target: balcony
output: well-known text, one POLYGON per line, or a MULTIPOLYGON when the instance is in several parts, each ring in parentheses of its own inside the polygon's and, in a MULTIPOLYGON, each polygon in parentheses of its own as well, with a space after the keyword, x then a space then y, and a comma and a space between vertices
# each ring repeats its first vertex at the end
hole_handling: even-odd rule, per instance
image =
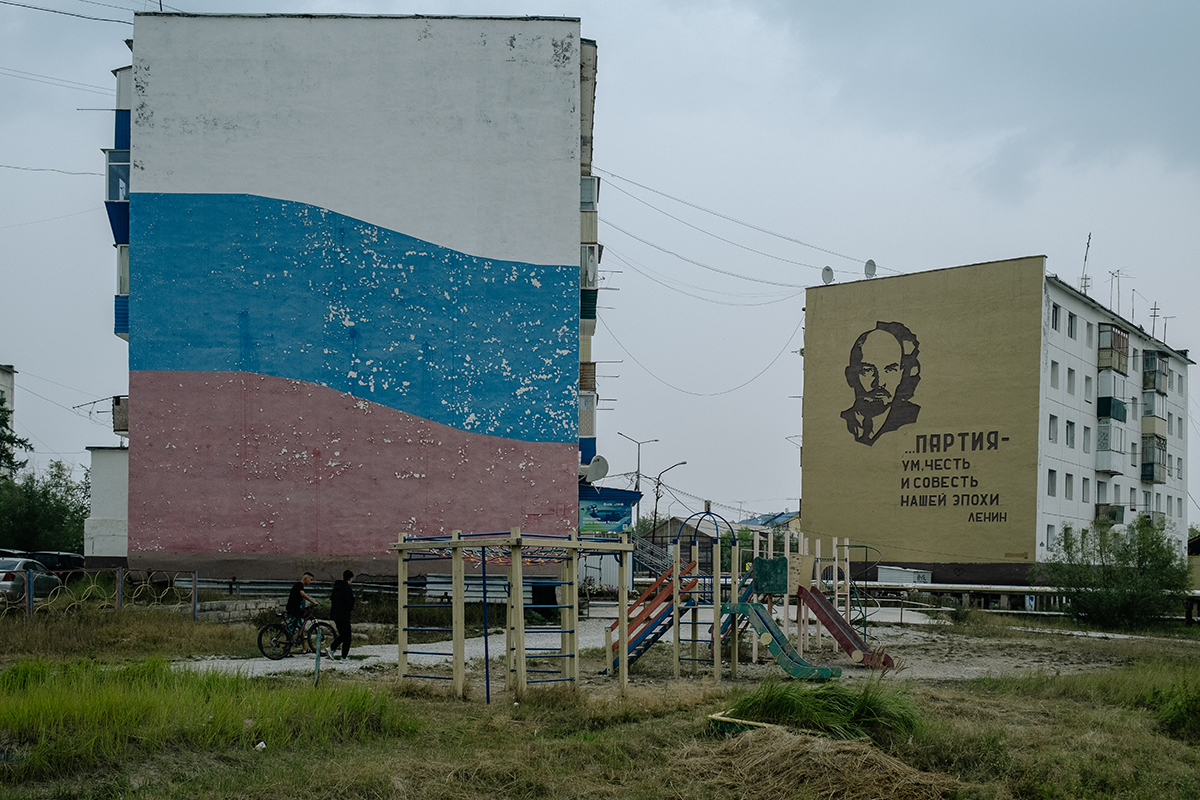
POLYGON ((1153 391, 1160 394, 1166 394, 1168 385, 1169 361, 1167 354, 1158 351, 1146 350, 1143 354, 1143 375, 1142 388, 1146 391, 1153 391))
POLYGON ((1099 340, 1098 345, 1098 360, 1097 365, 1099 370, 1111 369, 1123 375, 1128 375, 1128 333, 1122 329, 1109 323, 1100 323, 1098 327, 1099 340))
POLYGON ((1095 472, 1104 473, 1111 475, 1123 474, 1123 467, 1129 460, 1125 453, 1111 450, 1096 450, 1095 472))
POLYGON ((1124 401, 1114 397, 1099 397, 1097 400, 1097 416, 1100 418, 1107 418, 1116 419, 1122 422, 1127 421, 1127 407, 1124 401))
POLYGON ((1125 520, 1126 507, 1123 505, 1105 504, 1099 503, 1095 505, 1095 519, 1106 519, 1116 524, 1123 524, 1125 520))
POLYGON ((128 396, 114 396, 112 405, 113 419, 113 429, 114 433, 128 437, 128 396))
POLYGON ((1160 484, 1166 482, 1166 472, 1164 464, 1148 463, 1141 464, 1141 481, 1144 482, 1160 484))
POLYGON ((122 295, 116 295, 114 299, 114 333, 128 342, 129 334, 129 295, 124 294, 122 295))

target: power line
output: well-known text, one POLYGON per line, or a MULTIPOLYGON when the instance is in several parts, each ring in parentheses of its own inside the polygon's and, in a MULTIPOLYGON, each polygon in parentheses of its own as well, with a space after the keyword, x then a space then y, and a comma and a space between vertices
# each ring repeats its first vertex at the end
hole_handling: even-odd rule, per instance
POLYGON ((58 14, 95 21, 100 21, 131 25, 134 25, 131 21, 94 17, 81 14, 14 2, 11 0, 0 0, 0 4, 58 14))
POLYGON ((108 88, 39 74, 8 67, 0 66, 0 73, 9 74, 8 76, 21 78, 28 76, 28 79, 44 79, 37 82, 51 82, 55 85, 63 84, 63 88, 76 88, 106 94, 116 94, 113 90, 108 88))
POLYGON ((634 234, 616 225, 606 218, 601 217, 600 221, 612 228, 632 238, 664 253, 707 270, 731 277, 762 284, 797 289, 806 289, 803 285, 794 284, 772 281, 743 275, 711 266, 699 261, 682 255, 634 234))
POLYGON ((12 165, 0 164, 0 168, 5 168, 24 171, 39 172, 53 172, 66 175, 87 176, 99 176, 103 177, 103 173, 81 172, 73 172, 61 170, 53 168, 37 168, 16 166, 12 165))
MULTIPOLYGON (((790 264, 821 270, 820 266, 794 260, 755 249, 718 235, 714 233, 673 215, 666 211, 655 206, 614 184, 612 188, 679 223, 718 240, 755 254, 790 264)), ((856 274, 849 270, 834 270, 848 274, 856 274)))
MULTIPOLYGON (((775 232, 770 230, 682 199, 600 168, 593 165, 592 170, 638 187, 704 212, 769 235, 822 252, 859 263, 866 263, 862 260, 841 253, 817 246, 789 236, 775 232)), ((899 271, 884 267, 879 268, 899 274, 899 271)))
POLYGON ((779 352, 761 371, 740 385, 718 392, 706 393, 690 391, 674 385, 661 378, 639 361, 620 341, 612 331, 603 318, 598 318, 600 323, 622 350, 650 376, 667 387, 685 394, 698 397, 713 397, 728 394, 743 388, 756 380, 774 365, 787 349, 803 324, 804 317, 801 315, 800 321, 779 352))
MULTIPOLYGON (((623 264, 652 281, 668 289, 704 302, 735 307, 755 307, 774 304, 792 299, 800 295, 802 291, 790 293, 785 296, 759 302, 733 302, 714 299, 691 293, 657 278, 640 268, 635 263, 613 250, 610 246, 606 246, 606 253, 615 258, 623 264)), ((698 291, 707 291, 716 292, 719 290, 710 290, 692 286, 698 291)))
POLYGON ((31 225, 68 218, 94 212, 103 209, 99 208, 95 208, 56 217, 15 224, 0 226, 0 230, 31 225))

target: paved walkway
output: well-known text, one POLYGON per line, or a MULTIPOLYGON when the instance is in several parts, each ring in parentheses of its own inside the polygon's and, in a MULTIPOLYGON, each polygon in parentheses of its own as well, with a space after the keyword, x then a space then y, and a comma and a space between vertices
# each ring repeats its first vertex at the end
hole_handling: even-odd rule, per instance
MULTIPOLYGON (((273 661, 263 657, 236 659, 216 657, 205 657, 178 662, 178 666, 192 669, 234 672, 252 676, 285 673, 310 673, 316 671, 315 655, 309 654, 273 661)), ((352 645, 350 659, 343 661, 321 656, 320 667, 321 671, 354 672, 373 669, 381 665, 397 664, 399 659, 398 645, 352 645)), ((410 645, 409 661, 411 665, 430 666, 450 665, 452 658, 452 641, 410 645)), ((506 638, 504 633, 495 633, 485 637, 476 637, 465 640, 465 657, 467 661, 501 657, 505 654, 506 638)), ((875 609, 869 620, 874 624, 938 624, 937 620, 920 612, 890 608, 875 609)), ((579 628, 579 649, 600 648, 604 646, 604 630, 612 623, 612 618, 595 617, 581 620, 579 628)), ((545 648, 559 649, 561 636, 556 633, 539 633, 534 629, 526 629, 526 649, 545 648)), ((701 623, 707 624, 711 618, 711 609, 701 609, 701 623)))

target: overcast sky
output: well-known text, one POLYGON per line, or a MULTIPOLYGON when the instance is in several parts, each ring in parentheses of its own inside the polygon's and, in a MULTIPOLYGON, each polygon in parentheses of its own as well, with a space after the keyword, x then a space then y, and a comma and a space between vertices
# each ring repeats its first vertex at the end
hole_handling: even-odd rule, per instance
MULTIPOLYGON (((1151 303, 1167 317, 1169 345, 1200 348, 1200 321, 1196 317, 1196 233, 1200 228, 1200 100, 1200 5, 1193 2, 923 2, 804 3, 781 0, 630 2, 334 2, 327 0, 176 0, 164 8, 188 11, 576 15, 599 49, 594 165, 605 180, 600 205, 605 281, 593 354, 600 364, 599 450, 616 473, 634 472, 636 448, 616 431, 644 441, 641 472, 651 478, 672 465, 659 511, 686 513, 710 498, 725 517, 797 508, 802 380, 803 286, 817 284, 825 264, 849 281, 873 258, 887 275, 1035 254, 1048 255, 1048 270, 1077 286, 1089 233, 1093 298, 1117 306, 1111 273, 1120 270, 1120 312, 1151 330, 1151 303)), ((114 445, 108 397, 127 392, 127 345, 111 333, 116 260, 102 203, 102 148, 112 144, 112 113, 113 83, 111 69, 128 64, 132 26, 23 8, 0 3, 0 186, 0 361, 17 367, 17 432, 33 441, 39 468, 55 457, 86 466, 88 445, 114 445)), ((30 4, 91 17, 132 22, 132 11, 159 7, 139 0, 30 0, 30 4)), ((1200 466, 1196 403, 1191 401, 1191 464, 1200 466)))

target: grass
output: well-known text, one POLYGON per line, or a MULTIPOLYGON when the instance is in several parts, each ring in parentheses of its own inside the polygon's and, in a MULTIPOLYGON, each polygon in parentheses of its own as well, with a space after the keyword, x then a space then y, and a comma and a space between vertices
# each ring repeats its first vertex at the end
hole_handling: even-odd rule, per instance
POLYGON ((814 684, 773 680, 765 681, 752 691, 738 700, 729 712, 733 718, 778 724, 821 733, 840 739, 867 737, 880 743, 909 736, 917 727, 919 720, 915 707, 907 693, 879 680, 868 681, 855 688, 836 683, 814 684))
POLYGON ((418 729, 417 721, 384 692, 360 686, 342 685, 322 690, 289 682, 253 681, 244 676, 173 669, 165 659, 155 658, 117 666, 85 662, 20 661, 0 674, 0 727, 5 733, 7 751, 16 754, 7 767, 11 777, 20 782, 95 770, 104 765, 134 760, 159 751, 208 752, 250 747, 261 741, 295 747, 327 745, 331 742, 411 735, 418 729))
MULTIPOLYGON (((1194 727, 1200 695, 1193 644, 1128 640, 1065 639, 1072 646, 1101 649, 1121 663, 1115 670, 1073 675, 1048 674, 933 683, 898 680, 822 684, 668 679, 670 664, 641 673, 625 698, 607 680, 535 690, 518 699, 497 693, 486 706, 479 691, 465 703, 428 682, 398 681, 394 670, 354 676, 323 673, 318 688, 307 678, 210 675, 170 665, 167 660, 237 640, 241 633, 200 632, 208 626, 148 612, 99 615, 90 620, 0 621, 0 798, 144 798, 177 797, 249 800, 287 796, 322 798, 650 798, 779 800, 783 798, 978 798, 1028 800, 1079 798, 1200 798, 1200 759, 1194 727), (733 706, 735 716, 755 716, 792 727, 741 735, 728 740, 710 735, 706 716, 733 706), (42 655, 18 657, 19 648, 35 646, 42 655)), ((990 629, 982 623, 961 644, 974 647, 990 629)), ((1004 647, 1015 640, 996 632, 1004 647)))

